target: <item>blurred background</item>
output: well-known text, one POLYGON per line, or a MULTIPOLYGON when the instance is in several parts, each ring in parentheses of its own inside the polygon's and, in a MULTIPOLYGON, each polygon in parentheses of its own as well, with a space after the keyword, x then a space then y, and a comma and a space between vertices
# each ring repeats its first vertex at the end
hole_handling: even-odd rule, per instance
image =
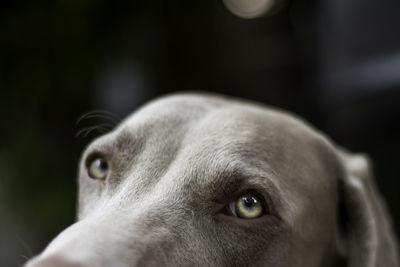
POLYGON ((162 94, 179 91, 210 91, 254 100, 289 110, 302 116, 329 135, 336 142, 353 151, 367 153, 372 160, 378 185, 393 215, 399 234, 400 214, 399 206, 400 165, 397 161, 400 148, 400 2, 396 0, 250 0, 155 1, 53 0, 22 1, 2 0, 0 6, 0 266, 19 266, 29 257, 40 252, 55 235, 74 221, 76 200, 76 168, 81 152, 89 141, 111 127, 115 121, 114 117, 122 118, 145 102, 162 94), (92 110, 108 111, 89 115, 77 123, 78 118, 92 110), (89 127, 99 124, 99 129, 95 130, 89 127))

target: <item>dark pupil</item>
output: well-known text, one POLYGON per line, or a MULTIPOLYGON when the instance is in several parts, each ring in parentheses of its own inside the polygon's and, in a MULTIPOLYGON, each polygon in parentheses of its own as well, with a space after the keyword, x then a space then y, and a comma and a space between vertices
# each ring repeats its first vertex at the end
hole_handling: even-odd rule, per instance
POLYGON ((103 160, 100 160, 99 164, 99 168, 104 171, 106 171, 108 168, 107 162, 103 160))
POLYGON ((253 197, 245 197, 244 199, 243 197, 244 204, 247 208, 251 208, 255 206, 257 202, 257 200, 253 197))

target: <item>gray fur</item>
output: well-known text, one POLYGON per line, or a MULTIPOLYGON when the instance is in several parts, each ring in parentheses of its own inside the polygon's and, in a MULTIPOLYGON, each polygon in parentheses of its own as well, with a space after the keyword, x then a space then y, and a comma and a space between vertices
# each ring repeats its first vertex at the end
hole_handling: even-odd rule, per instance
POLYGON ((219 96, 182 94, 165 97, 154 101, 132 114, 113 131, 92 142, 83 154, 79 170, 79 202, 78 221, 53 240, 43 253, 27 263, 26 267, 55 266, 229 266, 322 267, 337 266, 362 267, 398 267, 397 249, 389 216, 378 193, 366 157, 361 155, 352 155, 337 147, 326 137, 295 116, 268 107, 219 96), (230 202, 247 190, 256 190, 263 195, 269 205, 267 215, 251 220, 240 219, 219 212, 230 202), (104 182, 88 178, 85 162, 94 152, 103 155, 111 165, 110 174, 104 182))

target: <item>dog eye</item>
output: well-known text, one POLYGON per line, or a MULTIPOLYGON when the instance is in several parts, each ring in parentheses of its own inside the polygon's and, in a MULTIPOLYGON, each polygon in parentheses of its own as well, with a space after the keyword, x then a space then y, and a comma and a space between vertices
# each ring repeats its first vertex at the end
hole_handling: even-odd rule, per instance
POLYGON ((109 169, 107 161, 101 158, 95 158, 89 163, 88 172, 89 176, 94 179, 105 179, 108 173, 109 169))
POLYGON ((264 213, 264 209, 262 201, 260 198, 252 194, 246 194, 241 196, 234 201, 230 203, 228 207, 231 214, 237 217, 245 219, 254 219, 259 217, 263 215, 264 213))

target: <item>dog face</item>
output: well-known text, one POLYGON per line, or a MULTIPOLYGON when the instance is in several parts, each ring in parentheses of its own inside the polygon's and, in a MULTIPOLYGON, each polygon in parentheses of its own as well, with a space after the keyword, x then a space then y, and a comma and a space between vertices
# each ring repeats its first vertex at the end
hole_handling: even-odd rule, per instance
POLYGON ((396 249, 387 215, 373 186, 365 158, 340 151, 326 138, 298 119, 285 113, 267 108, 221 97, 190 95, 179 95, 159 99, 142 108, 126 119, 112 132, 95 140, 83 153, 79 170, 79 202, 78 221, 60 234, 41 255, 29 262, 27 266, 303 266, 397 266, 396 249))

